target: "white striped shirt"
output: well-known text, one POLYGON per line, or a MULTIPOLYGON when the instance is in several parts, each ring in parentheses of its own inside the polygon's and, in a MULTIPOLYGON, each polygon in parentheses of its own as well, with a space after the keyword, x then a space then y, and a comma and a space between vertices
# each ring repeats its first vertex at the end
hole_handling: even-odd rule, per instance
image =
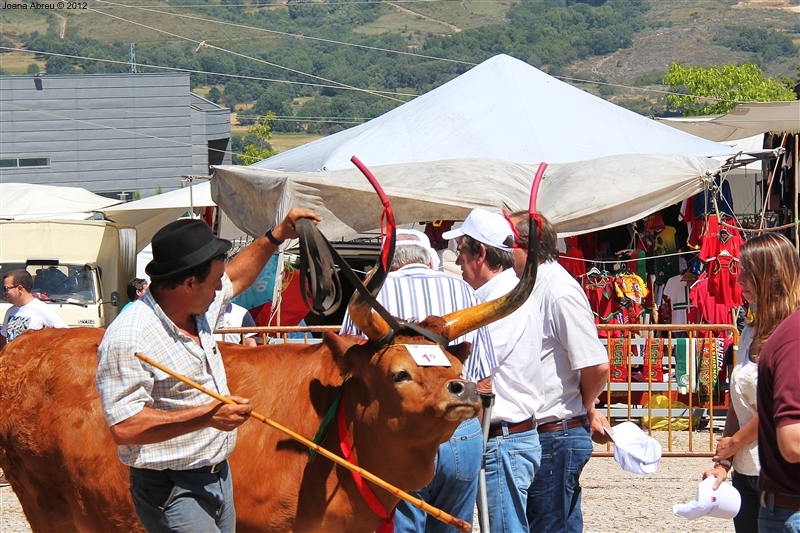
MULTIPOLYGON (((410 264, 390 273, 376 298, 384 306, 391 315, 404 320, 418 322, 430 316, 442 316, 479 304, 474 291, 466 282, 441 272, 433 270, 422 264, 410 264)), ((490 376, 492 371, 497 365, 489 333, 485 326, 453 340, 452 344, 468 341, 472 346, 471 355, 464 364, 462 375, 465 379, 476 382, 490 376)), ((353 324, 348 312, 344 317, 341 334, 361 334, 360 330, 353 324)))
MULTIPOLYGON (((140 361, 134 354, 139 352, 171 369, 224 396, 229 394, 225 370, 209 324, 217 324, 233 294, 232 283, 226 273, 222 278, 222 286, 205 315, 195 316, 201 346, 180 331, 174 323, 166 316, 149 291, 134 303, 109 326, 98 349, 98 367, 95 381, 108 425, 112 426, 137 414, 147 407, 167 412, 205 405, 213 401, 207 395, 140 361)), ((237 431, 225 432, 212 428, 205 428, 163 442, 145 445, 121 445, 117 447, 120 459, 125 465, 156 470, 172 469, 183 470, 216 464, 228 458, 235 445, 237 431)))

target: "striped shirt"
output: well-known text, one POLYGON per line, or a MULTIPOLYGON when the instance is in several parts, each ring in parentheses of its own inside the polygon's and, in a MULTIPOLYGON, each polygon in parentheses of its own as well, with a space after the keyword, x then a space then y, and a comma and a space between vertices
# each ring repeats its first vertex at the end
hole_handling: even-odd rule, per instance
MULTIPOLYGON (((229 394, 225 370, 209 324, 217 324, 233 294, 231 282, 226 273, 222 278, 222 286, 205 315, 195 315, 199 339, 202 346, 181 332, 173 322, 166 316, 149 291, 112 322, 105 334, 98 350, 98 366, 95 383, 99 392, 104 414, 110 427, 140 413, 146 407, 167 412, 210 404, 212 400, 205 394, 140 361, 134 354, 139 352, 175 371, 224 396, 229 394)), ((225 432, 212 428, 205 428, 163 442, 145 445, 119 445, 118 450, 120 461, 129 466, 157 470, 171 469, 183 470, 216 464, 228 458, 232 452, 236 441, 236 431, 225 432)))
MULTIPOLYGON (((389 273, 385 282, 376 299, 386 308, 391 315, 412 322, 418 322, 430 316, 441 316, 479 304, 474 291, 466 282, 441 272, 433 270, 422 264, 409 264, 389 273)), ((464 365, 462 374, 465 379, 476 382, 490 376, 492 371, 497 365, 489 333, 487 327, 482 327, 454 340, 451 345, 466 341, 472 344, 472 351, 464 365)), ((360 330, 353 324, 348 311, 344 318, 340 334, 361 334, 360 330)))

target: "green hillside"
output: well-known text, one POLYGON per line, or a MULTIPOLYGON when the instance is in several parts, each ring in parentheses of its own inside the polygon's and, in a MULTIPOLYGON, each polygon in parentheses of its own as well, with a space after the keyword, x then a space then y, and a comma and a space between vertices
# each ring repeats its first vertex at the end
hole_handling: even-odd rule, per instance
POLYGON ((755 62, 770 76, 797 79, 800 62, 800 0, 745 1, 719 0, 419 0, 386 1, 350 0, 257 2, 253 0, 172 0, 161 3, 110 2, 90 0, 82 10, 0 10, 0 46, 46 52, 36 55, 0 49, 0 68, 8 75, 45 70, 49 73, 126 72, 130 43, 134 43, 138 71, 155 71, 155 65, 192 70, 192 84, 202 95, 235 109, 242 125, 271 110, 277 117, 273 127, 277 132, 324 134, 334 132, 378 115, 409 99, 406 95, 421 94, 449 80, 495 54, 506 53, 642 114, 668 114, 662 93, 646 89, 664 89, 659 82, 670 63, 681 60, 687 66, 755 62), (107 59, 108 63, 82 58, 107 59))

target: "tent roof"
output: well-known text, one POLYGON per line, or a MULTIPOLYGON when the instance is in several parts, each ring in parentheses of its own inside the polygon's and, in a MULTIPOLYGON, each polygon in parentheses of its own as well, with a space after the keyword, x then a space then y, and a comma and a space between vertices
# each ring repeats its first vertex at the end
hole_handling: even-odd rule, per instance
POLYGON ((721 142, 741 139, 764 133, 800 133, 800 101, 776 102, 738 103, 728 114, 711 116, 664 118, 657 118, 656 120, 688 133, 714 141, 721 142))
POLYGON ((193 186, 180 189, 130 202, 125 203, 101 210, 106 219, 135 226, 137 230, 137 251, 141 250, 151 242, 153 236, 160 228, 184 215, 192 207, 216 206, 211 197, 208 181, 193 186))
MULTIPOLYGON (((710 180, 710 175, 719 170, 720 162, 707 158, 670 155, 620 155, 585 161, 552 165, 547 168, 538 197, 538 207, 553 223, 561 235, 597 230, 633 221, 703 190, 710 180)), ((252 235, 261 235, 266 227, 279 223, 291 207, 313 208, 321 217, 320 229, 330 240, 354 238, 359 233, 377 229, 383 207, 368 182, 356 168, 318 172, 289 172, 238 166, 213 167, 212 195, 237 226, 252 235)), ((513 211, 527 208, 532 180, 538 165, 517 164, 495 159, 481 158, 376 166, 370 168, 390 198, 397 223, 402 224, 426 220, 463 220, 472 208, 480 207, 498 212, 504 209, 513 211)))
MULTIPOLYGON (((141 251, 145 246, 151 242, 153 236, 161 227, 181 217, 193 207, 206 207, 218 205, 212 199, 209 181, 201 181, 191 186, 161 194, 121 204, 100 210, 106 218, 114 221, 135 226, 137 230, 137 250, 141 251)), ((228 216, 222 213, 219 232, 220 238, 234 239, 242 236, 242 232, 236 228, 228 221, 228 216)))
POLYGON ((621 154, 678 154, 700 156, 730 155, 736 152, 729 147, 690 135, 620 107, 556 79, 521 61, 506 55, 497 55, 447 83, 366 123, 293 149, 256 163, 256 167, 288 171, 314 171, 351 168, 350 158, 355 154, 368 166, 462 158, 489 157, 519 163, 563 163, 621 154))
POLYGON ((16 183, 0 182, 0 219, 60 219, 83 220, 90 218, 93 211, 119 203, 121 201, 100 196, 82 188, 16 183))

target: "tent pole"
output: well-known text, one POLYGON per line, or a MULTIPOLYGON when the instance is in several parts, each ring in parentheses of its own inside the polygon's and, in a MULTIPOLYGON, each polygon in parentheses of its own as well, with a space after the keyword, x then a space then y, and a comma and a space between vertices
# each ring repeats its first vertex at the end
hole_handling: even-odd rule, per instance
POLYGON ((797 251, 800 252, 800 228, 798 225, 798 220, 800 220, 800 214, 798 214, 798 196, 800 193, 800 171, 798 168, 798 149, 800 149, 800 133, 795 133, 794 138, 795 142, 794 151, 794 206, 793 219, 795 223, 794 226, 795 246, 797 251))

